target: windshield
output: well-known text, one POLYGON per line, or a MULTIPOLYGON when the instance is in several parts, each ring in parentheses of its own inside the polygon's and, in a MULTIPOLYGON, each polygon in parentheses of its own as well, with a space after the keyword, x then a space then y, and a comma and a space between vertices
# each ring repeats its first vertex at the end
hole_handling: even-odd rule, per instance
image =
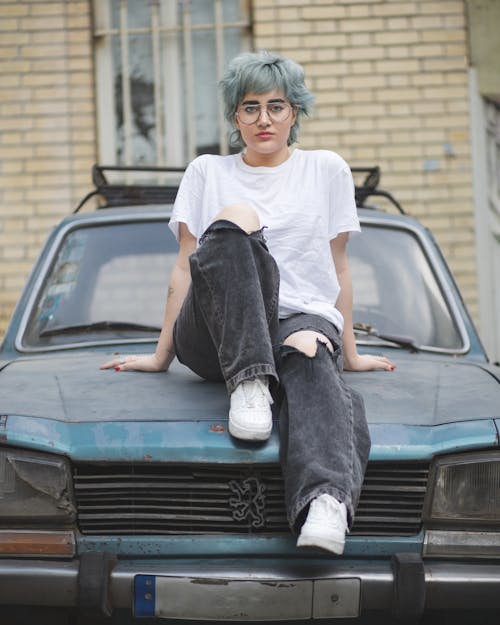
POLYGON ((454 350, 463 348, 463 342, 448 306, 426 256, 416 236, 409 231, 397 228, 364 225, 362 234, 351 237, 348 247, 354 294, 353 323, 372 326, 377 334, 398 335, 411 338, 415 345, 454 350))
POLYGON ((51 269, 45 280, 30 318, 24 340, 25 345, 41 347, 56 346, 74 343, 157 337, 162 322, 169 279, 179 246, 164 220, 146 222, 110 224, 81 228, 69 233, 63 240, 51 269))
MULTIPOLYGON (((165 220, 130 223, 110 223, 105 225, 81 227, 70 232, 64 238, 36 299, 23 340, 25 347, 47 348, 90 343, 156 340, 162 323, 169 279, 178 249, 177 243, 165 220)), ((362 342, 381 341, 374 334, 408 337, 415 345, 454 350, 462 348, 462 340, 425 254, 417 238, 407 230, 380 226, 364 225, 362 234, 353 236, 348 245, 354 292, 354 323, 367 325, 375 330, 371 335, 360 333, 357 339, 362 342)))

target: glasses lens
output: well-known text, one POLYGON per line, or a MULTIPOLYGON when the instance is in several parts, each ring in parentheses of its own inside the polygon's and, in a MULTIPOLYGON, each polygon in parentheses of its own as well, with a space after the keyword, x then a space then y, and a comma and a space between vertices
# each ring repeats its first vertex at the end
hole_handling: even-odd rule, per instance
POLYGON ((260 105, 247 105, 243 106, 238 109, 238 119, 244 124, 254 124, 259 118, 263 109, 266 111, 268 117, 275 122, 281 122, 286 121, 290 114, 291 108, 289 104, 280 102, 272 103, 264 107, 260 105))

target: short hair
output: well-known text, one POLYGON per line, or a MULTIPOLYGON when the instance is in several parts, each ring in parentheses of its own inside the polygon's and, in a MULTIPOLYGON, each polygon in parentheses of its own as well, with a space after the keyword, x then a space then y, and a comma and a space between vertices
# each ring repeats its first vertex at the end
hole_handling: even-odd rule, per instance
POLYGON ((243 147, 244 144, 235 123, 236 110, 246 93, 262 94, 275 89, 282 90, 286 98, 296 110, 296 120, 291 129, 288 141, 288 145, 294 144, 297 140, 301 117, 309 115, 314 97, 305 85, 303 68, 293 60, 267 51, 245 52, 235 57, 229 64, 219 85, 221 89, 224 107, 224 116, 233 129, 230 138, 230 144, 234 147, 243 147))

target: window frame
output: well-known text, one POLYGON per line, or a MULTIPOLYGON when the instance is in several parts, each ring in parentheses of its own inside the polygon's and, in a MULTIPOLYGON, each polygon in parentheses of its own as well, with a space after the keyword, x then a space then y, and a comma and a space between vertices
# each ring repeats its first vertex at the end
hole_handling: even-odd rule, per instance
MULTIPOLYGON (((146 34, 151 36, 153 69, 153 82, 156 137, 156 161, 150 165, 176 167, 183 167, 197 155, 195 140, 196 130, 195 112, 192 104, 196 95, 193 64, 193 45, 192 36, 195 31, 213 31, 215 38, 216 74, 218 82, 222 77, 225 64, 224 29, 241 28, 241 50, 249 50, 251 39, 251 0, 233 0, 239 3, 242 20, 223 22, 223 0, 213 0, 214 18, 212 23, 193 23, 191 12, 191 3, 186 1, 158 0, 148 3, 151 11, 151 24, 146 27, 127 27, 127 0, 120 0, 118 28, 113 27, 111 13, 111 0, 93 0, 93 32, 95 67, 96 102, 98 152, 100 163, 117 164, 116 102, 114 83, 112 37, 120 37, 121 67, 130 67, 129 59, 130 47, 128 37, 132 35, 146 34), (168 98, 166 94, 167 85, 171 92, 186 93, 186 101, 183 107, 182 98, 168 98), (182 7, 182 23, 177 22, 179 1, 182 7), (184 68, 181 63, 180 44, 183 50, 184 68), (181 36, 182 44, 177 40, 181 36)), ((132 148, 132 98, 129 73, 122 81, 121 94, 123 106, 124 151, 121 165, 134 166, 132 148)), ((229 154, 227 130, 221 102, 218 106, 218 135, 221 154, 229 154)))

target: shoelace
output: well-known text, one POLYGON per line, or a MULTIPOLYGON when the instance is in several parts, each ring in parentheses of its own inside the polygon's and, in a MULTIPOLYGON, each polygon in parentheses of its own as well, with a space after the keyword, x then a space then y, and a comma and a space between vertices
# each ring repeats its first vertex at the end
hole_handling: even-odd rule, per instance
POLYGON ((257 378, 250 381, 249 380, 242 382, 242 388, 246 403, 250 406, 262 405, 266 401, 270 405, 274 403, 267 384, 263 382, 261 378, 257 378))

